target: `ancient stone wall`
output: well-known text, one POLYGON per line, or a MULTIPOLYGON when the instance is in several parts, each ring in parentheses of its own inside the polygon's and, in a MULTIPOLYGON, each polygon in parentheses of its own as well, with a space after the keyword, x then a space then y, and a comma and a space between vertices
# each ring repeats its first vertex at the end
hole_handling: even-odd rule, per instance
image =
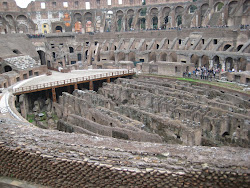
POLYGON ((88 137, 83 135, 66 133, 55 131, 43 130, 18 122, 7 120, 2 120, 0 128, 0 175, 3 175, 28 181, 47 186, 58 187, 112 187, 122 186, 126 187, 130 186, 149 187, 216 187, 248 187, 250 179, 249 166, 249 149, 233 148, 224 147, 220 148, 196 147, 185 147, 177 145, 168 145, 122 141, 117 142, 116 139, 97 137, 88 137))

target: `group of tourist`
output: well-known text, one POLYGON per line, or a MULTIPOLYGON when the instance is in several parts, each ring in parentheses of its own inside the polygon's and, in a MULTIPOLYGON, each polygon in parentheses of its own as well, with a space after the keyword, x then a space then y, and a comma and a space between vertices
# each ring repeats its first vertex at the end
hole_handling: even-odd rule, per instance
POLYGON ((241 24, 240 27, 240 29, 248 29, 249 25, 245 25, 241 24))
POLYGON ((204 66, 202 67, 197 67, 193 72, 187 71, 188 72, 183 72, 183 77, 196 78, 196 79, 211 80, 216 78, 216 74, 219 74, 221 70, 220 69, 220 68, 213 69, 215 68, 208 69, 208 68, 204 66))

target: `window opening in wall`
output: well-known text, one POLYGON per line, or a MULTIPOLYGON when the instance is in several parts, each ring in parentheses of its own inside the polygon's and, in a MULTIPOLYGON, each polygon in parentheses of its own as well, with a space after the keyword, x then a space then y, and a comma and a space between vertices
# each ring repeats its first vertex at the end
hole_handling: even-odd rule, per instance
POLYGON ((29 76, 32 76, 33 75, 33 71, 31 69, 29 72, 29 76))
POLYGON ((77 1, 75 1, 75 7, 78 7, 79 6, 79 2, 77 1))
POLYGON ((64 8, 68 8, 68 2, 63 2, 63 6, 64 8))
POLYGON ((168 40, 168 44, 170 44, 170 40, 168 40))
POLYGON ((202 44, 205 44, 205 39, 202 39, 202 44))
POLYGON ((82 56, 79 52, 79 54, 77 54, 78 61, 81 61, 82 60, 82 56))
POLYGON ((95 40, 95 47, 98 43, 97 40, 96 42, 95 40))
POLYGON ((90 8, 90 2, 86 2, 85 5, 86 5, 86 9, 89 10, 90 8))
POLYGON ((34 72, 35 77, 36 76, 39 76, 39 72, 34 72))
POLYGON ((76 61, 71 61, 71 65, 76 64, 76 61))
POLYGON ((191 5, 189 11, 190 14, 193 14, 197 9, 197 7, 193 5, 191 5))
POLYGON ((214 44, 217 44, 218 42, 218 40, 216 39, 214 39, 214 44))
POLYGON ((21 54, 21 52, 19 50, 15 49, 14 48, 13 53, 17 54, 21 54))
POLYGON ((112 4, 111 0, 107 0, 108 5, 112 5, 112 4))
POLYGON ((60 43, 61 46, 63 46, 63 43, 60 43))
POLYGON ((4 84, 4 88, 7 88, 7 84, 5 82, 4 84))
POLYGON ((159 44, 158 43, 156 47, 157 47, 158 50, 159 48, 159 44))
POLYGON ((182 40, 180 38, 179 40, 179 44, 182 44, 182 40))
POLYGON ((46 7, 45 2, 42 2, 41 5, 41 9, 45 9, 46 7))
POLYGON ((53 9, 54 8, 56 7, 56 2, 52 2, 53 9))
POLYGON ((23 79, 27 79, 27 74, 23 74, 23 79))
POLYGON ((118 0, 118 4, 122 4, 122 0, 118 0))
POLYGON ((69 47, 69 51, 70 53, 74 53, 74 51, 73 47, 69 47))
POLYGON ((138 59, 141 61, 139 62, 144 62, 146 60, 142 59, 138 59))
POLYGON ((86 42, 86 46, 89 46, 89 42, 86 42))
POLYGON ((8 3, 7 2, 3 2, 3 8, 6 9, 8 8, 8 3))
POLYGON ((17 77, 16 80, 16 82, 19 82, 20 81, 20 77, 17 77))

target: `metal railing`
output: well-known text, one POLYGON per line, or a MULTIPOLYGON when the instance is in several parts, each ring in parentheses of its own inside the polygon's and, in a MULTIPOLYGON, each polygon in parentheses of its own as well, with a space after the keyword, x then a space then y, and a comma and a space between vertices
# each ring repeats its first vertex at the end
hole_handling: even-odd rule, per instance
POLYGON ((59 86, 63 86, 64 85, 77 83, 81 82, 94 80, 97 79, 106 78, 114 76, 120 76, 128 74, 135 73, 134 70, 127 70, 125 71, 117 71, 108 73, 92 75, 88 76, 80 77, 76 78, 68 79, 57 81, 40 84, 28 86, 18 88, 14 89, 14 94, 19 93, 30 91, 31 91, 48 88, 59 86))

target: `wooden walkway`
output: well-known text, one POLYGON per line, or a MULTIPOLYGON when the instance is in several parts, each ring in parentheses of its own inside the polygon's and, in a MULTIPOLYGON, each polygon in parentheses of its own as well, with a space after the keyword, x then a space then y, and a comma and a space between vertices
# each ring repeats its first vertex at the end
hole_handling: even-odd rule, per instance
POLYGON ((116 78, 130 76, 134 75, 136 73, 132 70, 128 70, 126 71, 118 71, 109 73, 99 74, 88 76, 63 80, 45 83, 43 84, 34 85, 23 87, 18 88, 14 89, 13 94, 15 95, 19 95, 27 93, 31 93, 40 91, 45 90, 52 90, 53 101, 56 101, 55 95, 56 96, 55 90, 56 88, 68 86, 73 85, 75 90, 76 88, 77 90, 78 86, 77 84, 85 83, 89 83, 89 90, 93 90, 93 83, 94 81, 105 80, 109 83, 111 78, 116 78))

